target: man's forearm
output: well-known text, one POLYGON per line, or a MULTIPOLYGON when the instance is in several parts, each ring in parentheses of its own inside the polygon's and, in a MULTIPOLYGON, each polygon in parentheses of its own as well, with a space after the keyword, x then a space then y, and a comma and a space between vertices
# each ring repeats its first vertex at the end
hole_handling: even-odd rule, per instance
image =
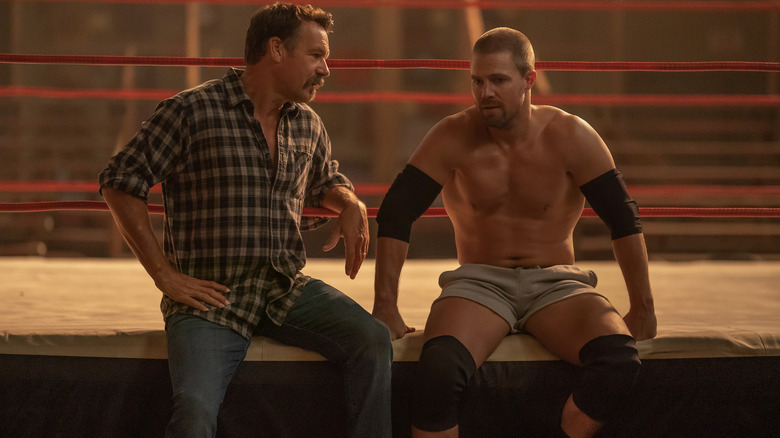
POLYGON ((344 186, 337 186, 328 190, 325 194, 322 201, 322 206, 335 212, 340 213, 345 209, 349 207, 355 206, 359 207, 362 203, 357 197, 352 190, 344 186))
POLYGON ((398 339, 416 330, 406 325, 398 309, 398 301, 399 281, 401 270, 407 256, 408 242, 387 237, 380 237, 377 241, 377 253, 375 279, 375 296, 372 314, 379 320, 386 324, 390 331, 391 339, 398 339))
POLYGON ((161 248, 152 228, 146 204, 141 198, 105 186, 102 191, 104 198, 110 209, 119 230, 130 248, 150 276, 155 280, 163 273, 171 268, 161 248))
POLYGON ((387 237, 381 237, 377 239, 377 250, 375 272, 375 304, 384 305, 397 305, 399 280, 401 271, 407 255, 409 243, 403 241, 387 237))
POLYGON ((613 252, 622 272, 628 291, 631 306, 640 309, 647 308, 653 310, 654 306, 649 277, 648 262, 648 258, 643 234, 639 233, 613 240, 613 252))
POLYGON ((648 260, 643 235, 639 233, 613 240, 613 251, 623 274, 628 291, 630 303, 629 311, 623 318, 632 335, 638 340, 652 339, 657 333, 657 321, 648 270, 648 260))

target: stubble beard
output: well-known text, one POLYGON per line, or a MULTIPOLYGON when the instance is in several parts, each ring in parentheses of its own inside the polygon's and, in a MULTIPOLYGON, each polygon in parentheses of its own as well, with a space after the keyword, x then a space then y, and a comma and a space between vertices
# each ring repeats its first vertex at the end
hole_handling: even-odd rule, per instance
POLYGON ((506 110, 501 106, 499 114, 487 114, 487 112, 483 110, 482 115, 484 121, 489 128, 502 129, 508 129, 512 127, 517 114, 511 116, 507 114, 506 110))

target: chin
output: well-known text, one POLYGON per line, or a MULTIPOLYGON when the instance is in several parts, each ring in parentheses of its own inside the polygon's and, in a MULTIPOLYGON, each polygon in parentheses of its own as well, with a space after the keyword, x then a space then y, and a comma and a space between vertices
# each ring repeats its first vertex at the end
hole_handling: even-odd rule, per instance
POLYGON ((486 125, 491 128, 498 129, 502 130, 511 128, 513 124, 511 121, 504 119, 492 119, 486 119, 486 125))
POLYGON ((484 122, 488 127, 495 128, 501 128, 505 126, 507 122, 506 118, 495 115, 488 115, 483 112, 482 114, 484 122))
POLYGON ((296 101, 300 103, 308 103, 314 100, 317 94, 317 89, 312 89, 314 90, 304 90, 298 97, 296 101))
POLYGON ((310 94, 301 94, 294 96, 290 96, 292 97, 288 100, 295 103, 309 103, 313 101, 316 95, 316 93, 312 93, 310 94))

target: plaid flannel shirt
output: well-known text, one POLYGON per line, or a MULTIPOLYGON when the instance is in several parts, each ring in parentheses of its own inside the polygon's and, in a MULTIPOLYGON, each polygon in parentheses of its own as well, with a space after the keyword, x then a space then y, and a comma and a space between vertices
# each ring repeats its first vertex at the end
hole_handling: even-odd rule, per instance
POLYGON ((259 123, 253 116, 253 106, 240 81, 241 70, 230 69, 222 79, 212 80, 163 101, 132 140, 111 159, 99 178, 101 188, 111 187, 147 200, 150 188, 161 181, 164 201, 164 251, 171 264, 180 272, 199 279, 215 281, 230 288, 230 307, 203 312, 175 301, 163 294, 161 309, 165 317, 178 312, 189 313, 231 328, 249 339, 264 313, 274 322, 280 325, 309 278, 299 271, 305 266, 305 252, 301 232, 325 224, 326 218, 301 217, 303 206, 320 206, 324 193, 336 186, 353 187, 348 179, 338 172, 338 162, 331 160, 330 140, 321 120, 307 104, 287 103, 282 109, 277 134, 278 162, 274 173, 268 146, 259 123))

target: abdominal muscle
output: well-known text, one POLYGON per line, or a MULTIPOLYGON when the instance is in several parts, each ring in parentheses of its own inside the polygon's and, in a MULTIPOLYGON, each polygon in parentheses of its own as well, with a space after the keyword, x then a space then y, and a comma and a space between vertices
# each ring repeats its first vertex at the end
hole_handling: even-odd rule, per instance
MULTIPOLYGON (((580 217, 584 201, 578 196, 573 198, 565 196, 548 204, 546 211, 533 208, 534 202, 528 199, 522 201, 512 197, 502 200, 494 199, 488 209, 484 203, 468 202, 463 194, 445 189, 443 194, 444 204, 455 230, 455 237, 459 263, 483 264, 508 268, 517 267, 549 266, 575 263, 572 235, 575 226, 580 217)), ((487 192, 483 191, 482 200, 487 192)))
POLYGON ((561 236, 557 233, 546 233, 539 224, 520 224, 523 220, 515 219, 513 226, 507 226, 504 220, 493 218, 481 218, 475 221, 464 220, 461 218, 453 220, 459 264, 483 264, 508 268, 519 267, 549 266, 574 263, 574 253, 570 231, 566 236, 561 236))

